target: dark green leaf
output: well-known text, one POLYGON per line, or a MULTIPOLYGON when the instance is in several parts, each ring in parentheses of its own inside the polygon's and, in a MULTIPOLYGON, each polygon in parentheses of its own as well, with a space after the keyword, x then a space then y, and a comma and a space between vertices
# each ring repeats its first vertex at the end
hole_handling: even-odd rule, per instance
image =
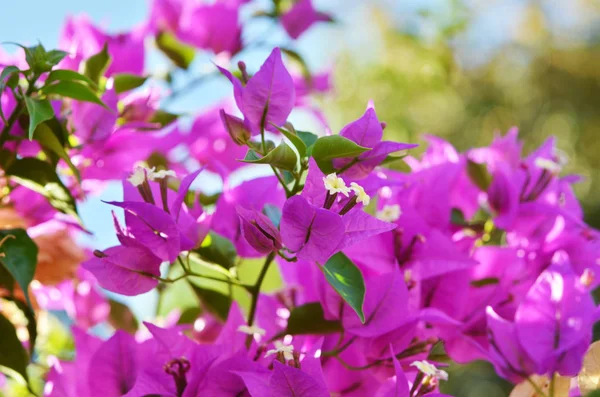
POLYGON ((231 241, 214 232, 211 231, 202 243, 200 247, 195 250, 202 258, 210 262, 215 263, 227 269, 233 267, 234 265, 237 254, 235 247, 231 241))
POLYGON ((38 125, 54 117, 54 111, 50 103, 47 99, 40 100, 25 96, 25 101, 26 105, 29 115, 29 139, 32 140, 35 131, 38 125))
POLYGON ((156 35, 156 45, 174 64, 183 69, 187 69, 193 60, 195 55, 195 51, 193 47, 181 43, 176 37, 169 33, 163 32, 156 35))
POLYGON ((265 204, 264 209, 263 207, 263 212, 271 221, 278 229, 281 219, 282 215, 281 210, 277 206, 270 204, 265 204))
POLYGON ((297 162, 297 158, 296 154, 291 147, 284 142, 272 150, 265 156, 256 160, 250 160, 244 159, 243 162, 254 164, 268 164, 273 166, 279 168, 291 171, 295 169, 297 162))
POLYGON ((109 300, 110 308, 110 313, 108 321, 115 329, 121 329, 129 333, 134 334, 137 330, 139 325, 137 320, 129 308, 129 307, 119 302, 113 300, 109 300))
POLYGON ((10 272, 3 266, 0 266, 0 288, 4 289, 4 290, 8 291, 9 295, 11 296, 13 295, 14 287, 14 282, 15 282, 14 278, 10 272))
POLYGON ((56 65, 69 54, 67 52, 59 50, 52 50, 47 52, 46 53, 46 60, 48 64, 53 66, 56 65))
POLYGON ((72 215, 79 220, 75 201, 70 192, 64 185, 50 164, 41 160, 34 158, 22 158, 14 161, 6 171, 6 175, 10 176, 17 182, 24 186, 41 194, 47 198, 52 206, 61 212, 72 215))
POLYGON ((202 312, 201 308, 197 307, 190 307, 183 310, 182 314, 181 314, 177 323, 178 325, 185 324, 190 324, 194 323, 197 318, 199 317, 202 312))
POLYGON ((19 285, 24 293, 28 304, 31 305, 28 293, 28 287, 34 276, 37 263, 38 247, 23 229, 5 229, 0 231, 0 240, 2 243, 0 246, 0 263, 8 270, 19 285))
POLYGON ((467 163, 467 172, 472 182, 483 191, 487 191, 492 181, 492 177, 488 171, 486 165, 482 163, 478 163, 468 160, 467 163))
POLYGON ((486 278, 483 278, 478 280, 474 280, 469 284, 474 287, 479 288, 491 285, 495 285, 499 284, 499 279, 495 277, 490 277, 486 278))
POLYGON ((34 352, 36 340, 37 340, 37 324, 35 316, 33 309, 24 302, 20 300, 14 298, 8 297, 4 297, 3 299, 14 302, 17 307, 25 316, 27 320, 27 327, 29 338, 29 354, 31 358, 34 352))
POLYGON ((332 160, 338 158, 351 158, 356 157, 368 150, 371 150, 369 148, 363 147, 348 139, 338 135, 319 137, 312 150, 312 155, 321 170, 326 174, 333 172, 332 160))
POLYGON ((55 81, 69 81, 82 82, 87 84, 95 88, 97 84, 89 78, 75 71, 69 70, 57 69, 59 70, 54 70, 49 73, 48 77, 45 82, 45 85, 49 85, 51 83, 55 81))
POLYGON ((155 123, 160 124, 161 128, 166 126, 173 122, 174 121, 180 116, 177 114, 170 113, 159 109, 155 112, 153 116, 149 121, 151 123, 155 123))
POLYGON ((190 283, 189 284, 200 301, 203 309, 211 313, 221 320, 226 321, 230 308, 232 302, 231 298, 219 292, 209 289, 200 287, 194 284, 190 283))
POLYGON ((290 335, 309 334, 324 334, 338 332, 342 330, 342 327, 339 321, 330 321, 325 319, 323 309, 320 303, 316 302, 312 302, 295 308, 291 311, 287 326, 285 333, 290 335))
POLYGON ((13 325, 4 315, 0 314, 0 334, 3 337, 0 337, 0 366, 3 366, 13 370, 22 376, 26 380, 28 380, 26 369, 28 362, 28 356, 17 336, 15 328, 13 325))
MULTIPOLYGON (((11 65, 4 68, 0 74, 0 95, 4 91, 5 87, 9 85, 9 81, 11 80, 13 76, 17 76, 20 72, 19 68, 11 65)), ((4 116, 3 111, 1 106, 0 109, 0 117, 5 123, 7 122, 4 116)))
POLYGON ((451 217, 450 219, 452 224, 455 225, 460 226, 464 226, 468 224, 465 218, 463 213, 460 209, 456 208, 452 208, 451 211, 451 217))
POLYGON ((600 397, 600 390, 595 390, 585 396, 587 397, 600 397))
POLYGON ((286 184, 288 184, 296 180, 294 176, 291 172, 286 170, 282 170, 281 174, 283 179, 286 184))
POLYGON ((83 65, 82 73, 91 80, 97 84, 99 83, 100 79, 104 74, 111 62, 111 58, 108 52, 108 47, 106 43, 102 50, 98 53, 92 56, 85 61, 83 65))
MULTIPOLYGON (((311 148, 316 142, 318 138, 318 136, 317 135, 310 132, 297 130, 296 133, 299 138, 303 141, 307 148, 311 148)), ((308 152, 307 153, 309 156, 308 152)))
POLYGON ((307 147, 303 140, 294 133, 286 130, 286 129, 277 126, 273 124, 286 138, 290 140, 290 141, 296 148, 300 157, 301 158, 302 158, 306 157, 306 153, 307 147))
POLYGON ((121 93, 129 91, 139 87, 145 83, 148 77, 140 76, 134 74, 124 73, 113 75, 114 84, 114 88, 117 93, 121 93))
POLYGON ((261 159, 260 155, 255 151, 253 149, 249 149, 246 154, 244 160, 244 161, 248 162, 252 162, 261 159))
POLYGON ((365 286, 362 274, 356 265, 346 256, 340 252, 332 256, 321 268, 322 268, 328 282, 352 308, 358 315, 363 324, 365 320, 363 310, 363 306, 365 294, 365 286))
POLYGON ((36 130, 35 139, 40 142, 40 144, 53 152, 66 162, 74 176, 81 182, 81 179, 79 171, 72 162, 68 154, 59 139, 51 129, 46 123, 41 123, 36 130))
POLYGON ((94 92, 89 86, 73 81, 62 80, 50 85, 44 86, 41 91, 47 95, 53 94, 74 99, 98 104, 108 109, 106 105, 94 92))

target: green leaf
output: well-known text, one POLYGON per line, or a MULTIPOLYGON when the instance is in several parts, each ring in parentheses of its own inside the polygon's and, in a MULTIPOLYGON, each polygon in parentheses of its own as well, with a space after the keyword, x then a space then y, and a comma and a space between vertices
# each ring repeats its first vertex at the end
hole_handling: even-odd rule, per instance
POLYGON ((370 150, 370 148, 363 147, 348 139, 338 135, 319 137, 312 150, 312 155, 321 170, 326 174, 330 173, 334 171, 332 160, 338 158, 351 158, 356 157, 368 150, 370 150))
POLYGON ((221 293, 211 289, 203 288, 191 283, 189 283, 200 302, 203 309, 213 314, 222 321, 226 321, 232 302, 231 298, 221 293))
POLYGON ((145 83, 148 77, 135 75, 136 74, 122 73, 113 76, 114 84, 114 88, 117 94, 129 91, 139 87, 145 83))
POLYGON ((251 162, 262 159, 261 158, 260 155, 254 150, 253 149, 249 149, 247 152, 243 161, 247 162, 251 162))
POLYGON ((271 221, 278 229, 281 220, 282 214, 281 210, 277 206, 270 204, 265 204, 265 205, 262 211, 271 221))
POLYGON ((71 171, 75 176, 80 183, 81 181, 81 177, 78 169, 72 162, 68 154, 59 139, 49 126, 45 123, 41 123, 36 130, 36 134, 35 139, 41 143, 42 145, 58 155, 58 157, 62 159, 66 162, 69 167, 71 171))
POLYGON ((5 290, 9 292, 7 293, 11 296, 13 295, 14 287, 14 282, 15 282, 14 278, 10 272, 3 266, 0 266, 0 288, 4 289, 5 290))
POLYGON ((34 133, 38 125, 54 117, 54 111, 50 103, 47 99, 40 100, 25 96, 25 101, 26 105, 29 115, 29 139, 32 141, 34 133))
POLYGON ((356 265, 346 256, 340 252, 331 257, 321 268, 325 274, 327 281, 352 308, 358 315, 363 324, 365 320, 363 310, 363 306, 365 294, 365 286, 362 274, 356 265))
POLYGON ((237 256, 237 252, 235 247, 231 241, 217 233, 211 231, 202 243, 200 247, 193 251, 197 253, 201 256, 201 258, 210 262, 215 263, 227 269, 233 267, 237 256))
MULTIPOLYGON (((6 86, 10 86, 10 82, 14 75, 18 76, 20 72, 20 68, 11 65, 4 68, 0 74, 0 94, 3 92, 6 86)), ((7 123, 2 109, 0 106, 0 117, 5 124, 7 123)))
POLYGON ((179 115, 177 114, 170 113, 159 109, 160 110, 157 110, 149 121, 151 123, 156 123, 160 124, 161 128, 165 127, 173 122, 178 119, 179 115))
POLYGON ((342 324, 338 321, 330 321, 325 319, 323 309, 320 303, 316 302, 313 302, 294 308, 291 312, 289 317, 285 334, 295 335, 304 334, 327 334, 342 331, 342 324))
POLYGON ((129 308, 129 307, 119 302, 109 299, 110 309, 110 314, 108 320, 109 324, 116 329, 121 329, 129 333, 134 334, 137 330, 139 326, 138 321, 129 308))
POLYGON ((193 47, 181 43, 173 34, 162 32, 157 35, 155 40, 157 47, 160 50, 179 67, 183 69, 187 69, 194 59, 195 51, 193 47))
POLYGON ((67 52, 60 50, 53 50, 46 52, 46 60, 48 64, 53 66, 56 65, 65 58, 68 54, 67 52))
POLYGON ((301 158, 307 157, 306 156, 307 147, 303 140, 294 133, 287 130, 283 128, 277 126, 273 124, 286 138, 290 140, 290 141, 296 148, 300 157, 301 158))
POLYGON ((17 336, 15 327, 13 325, 4 315, 0 314, 0 335, 3 335, 0 339, 0 366, 3 366, 13 370, 22 376, 26 380, 28 380, 26 369, 28 362, 28 357, 26 352, 17 336))
POLYGON ((47 198, 52 206, 61 212, 72 215, 80 222, 75 202, 70 192, 64 185, 50 164, 36 158, 26 158, 16 159, 6 170, 6 175, 10 176, 17 182, 24 186, 41 194, 47 198))
POLYGON ((84 62, 81 70, 83 75, 84 75, 97 84, 99 83, 100 79, 104 74, 111 62, 111 58, 108 52, 108 46, 109 45, 105 44, 100 52, 94 55, 89 58, 84 62))
POLYGON ((282 143, 272 150, 265 156, 261 158, 254 160, 250 160, 246 159, 240 160, 247 163, 256 164, 268 164, 273 166, 279 168, 291 171, 295 169, 297 162, 297 158, 296 154, 291 147, 284 142, 282 143))
POLYGON ((296 133, 299 138, 303 141, 307 148, 307 155, 311 156, 310 155, 308 148, 309 150, 315 144, 318 139, 317 135, 310 132, 297 130, 296 133))
POLYGON ((90 87, 75 81, 62 80, 50 85, 44 86, 40 91, 47 95, 53 94, 78 100, 95 103, 109 109, 90 87))
POLYGON ((498 278, 494 277, 486 277, 488 278, 483 278, 478 280, 474 280, 469 284, 474 287, 479 288, 491 285, 496 285, 500 282, 498 278))
POLYGON ((59 70, 54 70, 49 73, 44 85, 48 85, 55 81, 69 81, 82 82, 87 84, 92 87, 96 88, 97 87, 96 83, 86 76, 72 70, 68 70, 58 69, 59 70))
POLYGON ((487 169, 486 165, 482 163, 478 163, 468 160, 467 163, 467 172, 472 182, 483 191, 487 191, 492 181, 492 177, 487 169))
POLYGON ((37 263, 38 247, 23 229, 5 229, 0 231, 0 240, 2 243, 0 246, 0 262, 10 273, 19 285, 23 291, 28 304, 32 305, 28 293, 28 287, 34 276, 37 263))
POLYGON ((33 309, 24 302, 20 300, 10 297, 3 297, 2 299, 13 302, 17 307, 25 316, 27 320, 27 327, 29 338, 29 354, 31 358, 34 353, 35 345, 37 338, 37 324, 35 316, 33 309))

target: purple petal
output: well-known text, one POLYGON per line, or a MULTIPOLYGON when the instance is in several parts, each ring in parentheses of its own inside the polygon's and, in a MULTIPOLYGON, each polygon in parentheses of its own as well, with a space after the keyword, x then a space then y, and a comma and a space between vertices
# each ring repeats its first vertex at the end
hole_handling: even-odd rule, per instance
POLYGON ((174 216, 176 221, 178 221, 182 205, 184 203, 185 197, 188 192, 191 185, 197 177, 204 169, 206 167, 202 167, 196 171, 187 175, 181 182, 177 195, 175 199, 170 208, 170 213, 174 216))
POLYGON ((345 227, 345 231, 343 239, 337 248, 338 251, 355 244, 363 240, 376 235, 387 232, 396 228, 398 226, 394 223, 390 223, 382 221, 362 211, 352 211, 342 217, 345 227))
POLYGON ((347 332, 364 337, 375 337, 386 333, 400 326, 406 319, 408 307, 408 290, 403 278, 398 270, 391 273, 384 274, 368 279, 366 283, 366 294, 363 308, 365 315, 365 322, 363 325, 356 315, 349 310, 345 310, 343 322, 347 332))
POLYGON ((175 261, 181 250, 180 233, 178 228, 172 217, 167 213, 154 205, 143 202, 125 201, 127 202, 107 202, 110 204, 125 209, 126 224, 130 232, 138 242, 146 247, 162 260, 171 262, 175 261))
POLYGON ((217 65, 215 65, 224 76, 232 83, 234 92, 234 96, 236 104, 239 110, 243 112, 243 103, 242 99, 244 90, 244 88, 241 81, 236 77, 228 70, 217 65))
POLYGON ((341 216, 328 210, 314 207, 302 196, 294 196, 287 201, 283 208, 280 227, 282 239, 285 245, 301 259, 310 260, 323 263, 338 250, 337 248, 344 236, 345 226, 341 216))
POLYGON ((295 100, 295 92, 293 80, 291 76, 283 64, 279 48, 275 48, 256 74, 249 80, 243 91, 242 102, 243 106, 242 111, 252 124, 256 126, 260 126, 264 116, 264 126, 269 125, 271 123, 278 125, 284 124, 293 108, 295 100))
POLYGON ((293 5, 291 9, 281 16, 280 20, 284 28, 291 38, 296 39, 316 22, 330 20, 330 17, 324 14, 317 12, 314 8, 311 0, 299 0, 293 5))
POLYGON ((138 365, 136 361, 136 344, 135 340, 132 336, 121 330, 117 330, 114 336, 100 346, 90 361, 88 376, 89 387, 95 396, 120 396, 128 392, 134 385, 138 370, 138 365))
POLYGON ((281 237, 279 231, 266 216, 257 211, 249 210, 237 205, 236 209, 240 219, 242 235, 250 245, 260 253, 268 253, 281 248, 281 237))
POLYGON ((383 132, 382 126, 378 119, 374 108, 369 107, 361 117, 347 125, 340 131, 339 135, 351 140, 361 146, 365 147, 374 148, 376 144, 380 142, 382 138, 383 132))
POLYGON ((282 364, 278 361, 273 361, 274 369, 273 374, 270 380, 271 397, 287 397, 291 396, 300 397, 328 397, 330 394, 325 386, 318 382, 309 375, 298 369, 282 364))
POLYGON ((234 373, 240 377, 243 381, 251 397, 269 396, 272 395, 270 385, 271 373, 255 372, 235 371, 234 373))
POLYGON ((136 247, 116 246, 104 250, 105 257, 101 258, 93 257, 82 264, 85 269, 93 273, 102 287, 110 291, 130 296, 139 294, 152 290, 159 282, 150 276, 160 277, 160 266, 161 260, 155 256, 148 250, 142 247, 136 247), (140 272, 146 273, 147 275, 141 274, 140 272))

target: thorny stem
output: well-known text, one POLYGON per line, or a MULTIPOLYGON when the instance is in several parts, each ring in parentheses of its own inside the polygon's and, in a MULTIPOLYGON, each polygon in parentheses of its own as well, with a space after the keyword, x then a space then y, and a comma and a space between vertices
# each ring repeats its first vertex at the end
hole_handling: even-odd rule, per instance
MULTIPOLYGON (((254 322, 257 308, 257 305, 261 287, 269 267, 275 256, 275 252, 271 252, 267 257, 263 265, 255 284, 249 288, 251 295, 251 304, 247 322, 248 326, 252 326, 254 322)), ((248 335, 246 342, 246 346, 249 347, 252 341, 252 335, 248 335)))

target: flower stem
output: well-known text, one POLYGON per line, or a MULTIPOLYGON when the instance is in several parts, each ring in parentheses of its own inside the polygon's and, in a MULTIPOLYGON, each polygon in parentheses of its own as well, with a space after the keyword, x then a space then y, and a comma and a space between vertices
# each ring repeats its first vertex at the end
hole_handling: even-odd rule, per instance
MULTIPOLYGON (((263 282, 270 265, 273 260, 275 256, 275 252, 271 252, 267 257, 260 272, 255 284, 249 289, 251 294, 251 304, 247 322, 248 326, 252 326, 254 323, 260 291, 263 282)), ((248 337, 246 340, 246 345, 248 349, 252 341, 252 335, 248 335, 248 337)))

